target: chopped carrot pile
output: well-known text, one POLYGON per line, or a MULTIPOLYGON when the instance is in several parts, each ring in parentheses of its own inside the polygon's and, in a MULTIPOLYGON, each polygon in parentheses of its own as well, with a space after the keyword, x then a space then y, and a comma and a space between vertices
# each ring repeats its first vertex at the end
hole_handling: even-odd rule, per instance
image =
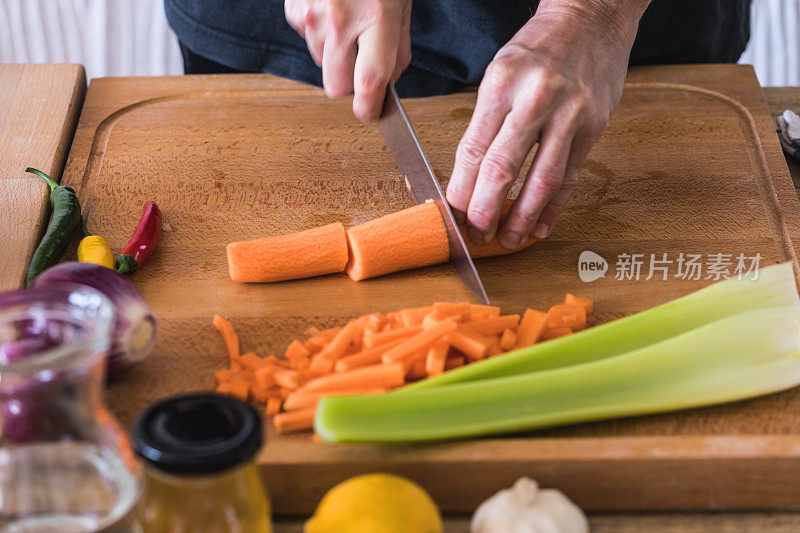
POLYGON ((251 352, 241 353, 238 337, 231 323, 219 315, 214 315, 213 324, 222 336, 228 354, 229 368, 214 371, 217 392, 261 405, 280 433, 312 429, 317 402, 324 396, 383 394, 413 381, 435 376, 464 365, 584 329, 594 303, 589 299, 568 294, 564 304, 554 305, 546 312, 528 308, 522 315, 514 314, 500 315, 500 307, 471 304, 467 302, 441 302, 428 306, 406 309, 386 314, 374 313, 355 318, 343 326, 322 330, 312 327, 307 330, 305 342, 297 339, 289 343, 282 359, 272 355, 263 357, 251 352))

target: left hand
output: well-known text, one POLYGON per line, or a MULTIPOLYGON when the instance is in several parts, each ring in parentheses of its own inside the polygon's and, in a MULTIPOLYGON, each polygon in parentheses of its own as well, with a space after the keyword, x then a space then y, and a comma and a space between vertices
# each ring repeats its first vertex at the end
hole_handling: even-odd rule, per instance
POLYGON ((603 132, 621 97, 630 52, 640 17, 648 2, 640 0, 641 10, 606 7, 606 12, 597 12, 599 2, 579 0, 543 0, 536 14, 497 54, 488 67, 479 89, 477 102, 470 124, 458 147, 453 173, 447 188, 447 198, 460 222, 468 220, 468 237, 479 245, 488 242, 497 233, 501 208, 530 150, 538 142, 539 146, 523 187, 499 231, 500 244, 508 248, 515 248, 531 235, 540 239, 548 236, 567 203, 590 149, 603 132))

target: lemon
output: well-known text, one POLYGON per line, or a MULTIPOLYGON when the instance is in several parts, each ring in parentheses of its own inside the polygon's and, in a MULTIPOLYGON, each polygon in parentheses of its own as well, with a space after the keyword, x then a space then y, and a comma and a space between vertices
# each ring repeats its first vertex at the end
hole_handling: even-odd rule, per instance
POLYGON ((314 514, 305 524, 304 533, 441 533, 443 529, 442 521, 438 508, 426 491, 415 483, 405 478, 385 473, 375 473, 353 477, 335 486, 323 497, 314 514))

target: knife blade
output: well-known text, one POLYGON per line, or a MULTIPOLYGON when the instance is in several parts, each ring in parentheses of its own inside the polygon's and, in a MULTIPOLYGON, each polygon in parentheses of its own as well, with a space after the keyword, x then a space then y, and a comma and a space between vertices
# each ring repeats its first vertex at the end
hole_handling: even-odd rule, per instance
POLYGON ((430 200, 436 204, 440 211, 446 230, 450 247, 450 261, 459 277, 468 289, 484 304, 489 304, 488 297, 447 202, 436 177, 426 157, 412 126, 395 90, 394 86, 390 85, 386 95, 382 112, 378 122, 378 126, 393 157, 400 170, 405 175, 406 185, 417 205, 430 200))

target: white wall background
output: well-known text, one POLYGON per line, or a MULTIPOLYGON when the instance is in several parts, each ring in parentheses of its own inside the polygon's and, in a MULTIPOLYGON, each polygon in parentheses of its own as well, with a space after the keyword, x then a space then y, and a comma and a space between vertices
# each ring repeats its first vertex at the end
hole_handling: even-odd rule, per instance
MULTIPOLYGON (((168 26, 163 10, 162 0, 0 0, 0 62, 76 62, 85 64, 89 77, 128 75, 161 75, 182 73, 182 64, 175 38, 168 26)), ((752 39, 740 62, 753 64, 762 85, 800 85, 800 0, 752 0, 752 39)))

